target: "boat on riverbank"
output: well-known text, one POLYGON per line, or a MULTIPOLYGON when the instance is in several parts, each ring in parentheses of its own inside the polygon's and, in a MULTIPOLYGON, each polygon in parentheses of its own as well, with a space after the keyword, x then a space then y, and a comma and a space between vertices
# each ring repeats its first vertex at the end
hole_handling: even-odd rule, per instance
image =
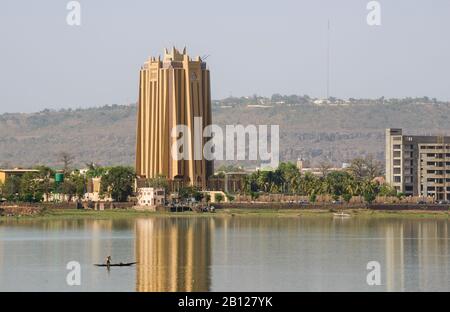
POLYGON ((340 213, 333 213, 333 215, 334 217, 347 218, 351 217, 351 215, 343 212, 338 212, 340 213))

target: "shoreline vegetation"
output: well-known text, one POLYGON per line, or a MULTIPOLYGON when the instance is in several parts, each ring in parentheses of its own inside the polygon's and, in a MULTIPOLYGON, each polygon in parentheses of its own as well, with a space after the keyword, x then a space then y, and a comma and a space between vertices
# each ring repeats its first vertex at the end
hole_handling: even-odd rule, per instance
MULTIPOLYGON (((148 211, 142 211, 131 209, 116 209, 99 211, 95 210, 65 209, 46 209, 38 213, 31 215, 0 216, 0 221, 27 220, 65 220, 88 219, 117 219, 155 217, 166 217, 170 218, 185 217, 247 217, 251 216, 262 217, 334 217, 335 210, 329 209, 279 209, 257 208, 245 209, 229 207, 231 208, 217 209, 215 213, 199 213, 190 211, 182 212, 148 211)), ((449 218, 450 214, 449 211, 406 210, 372 210, 364 208, 348 208, 343 211, 352 217, 361 218, 422 218, 426 219, 435 218, 449 218)))

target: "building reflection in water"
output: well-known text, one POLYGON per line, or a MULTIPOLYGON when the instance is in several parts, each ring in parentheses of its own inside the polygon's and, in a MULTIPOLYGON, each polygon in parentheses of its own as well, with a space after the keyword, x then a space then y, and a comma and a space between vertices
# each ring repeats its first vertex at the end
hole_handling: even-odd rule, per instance
POLYGON ((385 282, 387 291, 420 291, 433 289, 433 285, 443 285, 448 284, 449 263, 444 259, 448 258, 449 251, 448 240, 449 236, 448 229, 448 222, 445 220, 424 220, 420 222, 415 222, 411 220, 403 220, 405 221, 390 222, 385 225, 385 261, 386 269, 385 282), (448 274, 441 274, 445 272, 448 274))
POLYGON ((212 234, 214 230, 214 220, 209 218, 150 218, 136 220, 135 226, 136 248, 135 247, 137 265, 136 270, 136 290, 142 292, 158 292, 209 291, 211 283, 210 269, 211 261, 211 248, 212 234))
POLYGON ((386 225, 385 232, 385 252, 386 256, 385 260, 386 264, 386 280, 385 282, 387 291, 404 291, 404 225, 401 223, 397 224, 395 223, 391 223, 386 225))
POLYGON ((90 248, 91 250, 90 254, 92 263, 102 263, 107 255, 113 254, 112 249, 112 239, 102 240, 102 236, 106 233, 111 234, 113 229, 113 220, 86 220, 86 226, 89 225, 91 232, 90 248))
POLYGON ((440 220, 438 221, 434 221, 424 222, 417 224, 418 228, 417 232, 418 234, 418 265, 421 269, 418 273, 418 289, 429 289, 434 284, 449 283, 449 262, 443 260, 447 258, 449 254, 448 245, 448 239, 449 235, 448 230, 448 223, 444 220, 440 220), (437 272, 436 268, 440 268, 440 273, 437 272), (448 274, 441 274, 445 271, 448 274))

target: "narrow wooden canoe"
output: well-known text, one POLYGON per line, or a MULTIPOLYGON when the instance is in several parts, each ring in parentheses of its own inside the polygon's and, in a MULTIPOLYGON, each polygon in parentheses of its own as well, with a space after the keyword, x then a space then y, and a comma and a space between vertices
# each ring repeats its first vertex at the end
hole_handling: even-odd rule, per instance
MULTIPOLYGON (((127 266, 131 266, 137 263, 138 262, 133 262, 129 263, 122 263, 114 264, 110 264, 109 267, 118 267, 127 266)), ((102 267, 108 267, 108 265, 106 264, 94 264, 95 266, 102 267)))

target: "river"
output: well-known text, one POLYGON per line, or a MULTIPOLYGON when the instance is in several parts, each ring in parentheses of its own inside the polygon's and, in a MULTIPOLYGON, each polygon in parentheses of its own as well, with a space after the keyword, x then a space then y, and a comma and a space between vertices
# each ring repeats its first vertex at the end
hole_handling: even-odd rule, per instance
POLYGON ((250 291, 450 291, 450 230, 448 218, 425 219, 401 217, 389 218, 356 217, 345 219, 322 216, 280 217, 258 216, 218 216, 157 217, 99 220, 87 219, 65 220, 35 220, 5 221, 0 224, 0 291, 250 291), (107 255, 112 255, 112 262, 139 262, 134 267, 95 268, 94 263, 101 263, 107 255), (80 264, 80 285, 68 286, 67 279, 73 268, 67 269, 67 264, 73 260, 80 264), (380 285, 368 285, 367 277, 378 273, 380 285), (379 268, 366 266, 378 262, 379 268))

